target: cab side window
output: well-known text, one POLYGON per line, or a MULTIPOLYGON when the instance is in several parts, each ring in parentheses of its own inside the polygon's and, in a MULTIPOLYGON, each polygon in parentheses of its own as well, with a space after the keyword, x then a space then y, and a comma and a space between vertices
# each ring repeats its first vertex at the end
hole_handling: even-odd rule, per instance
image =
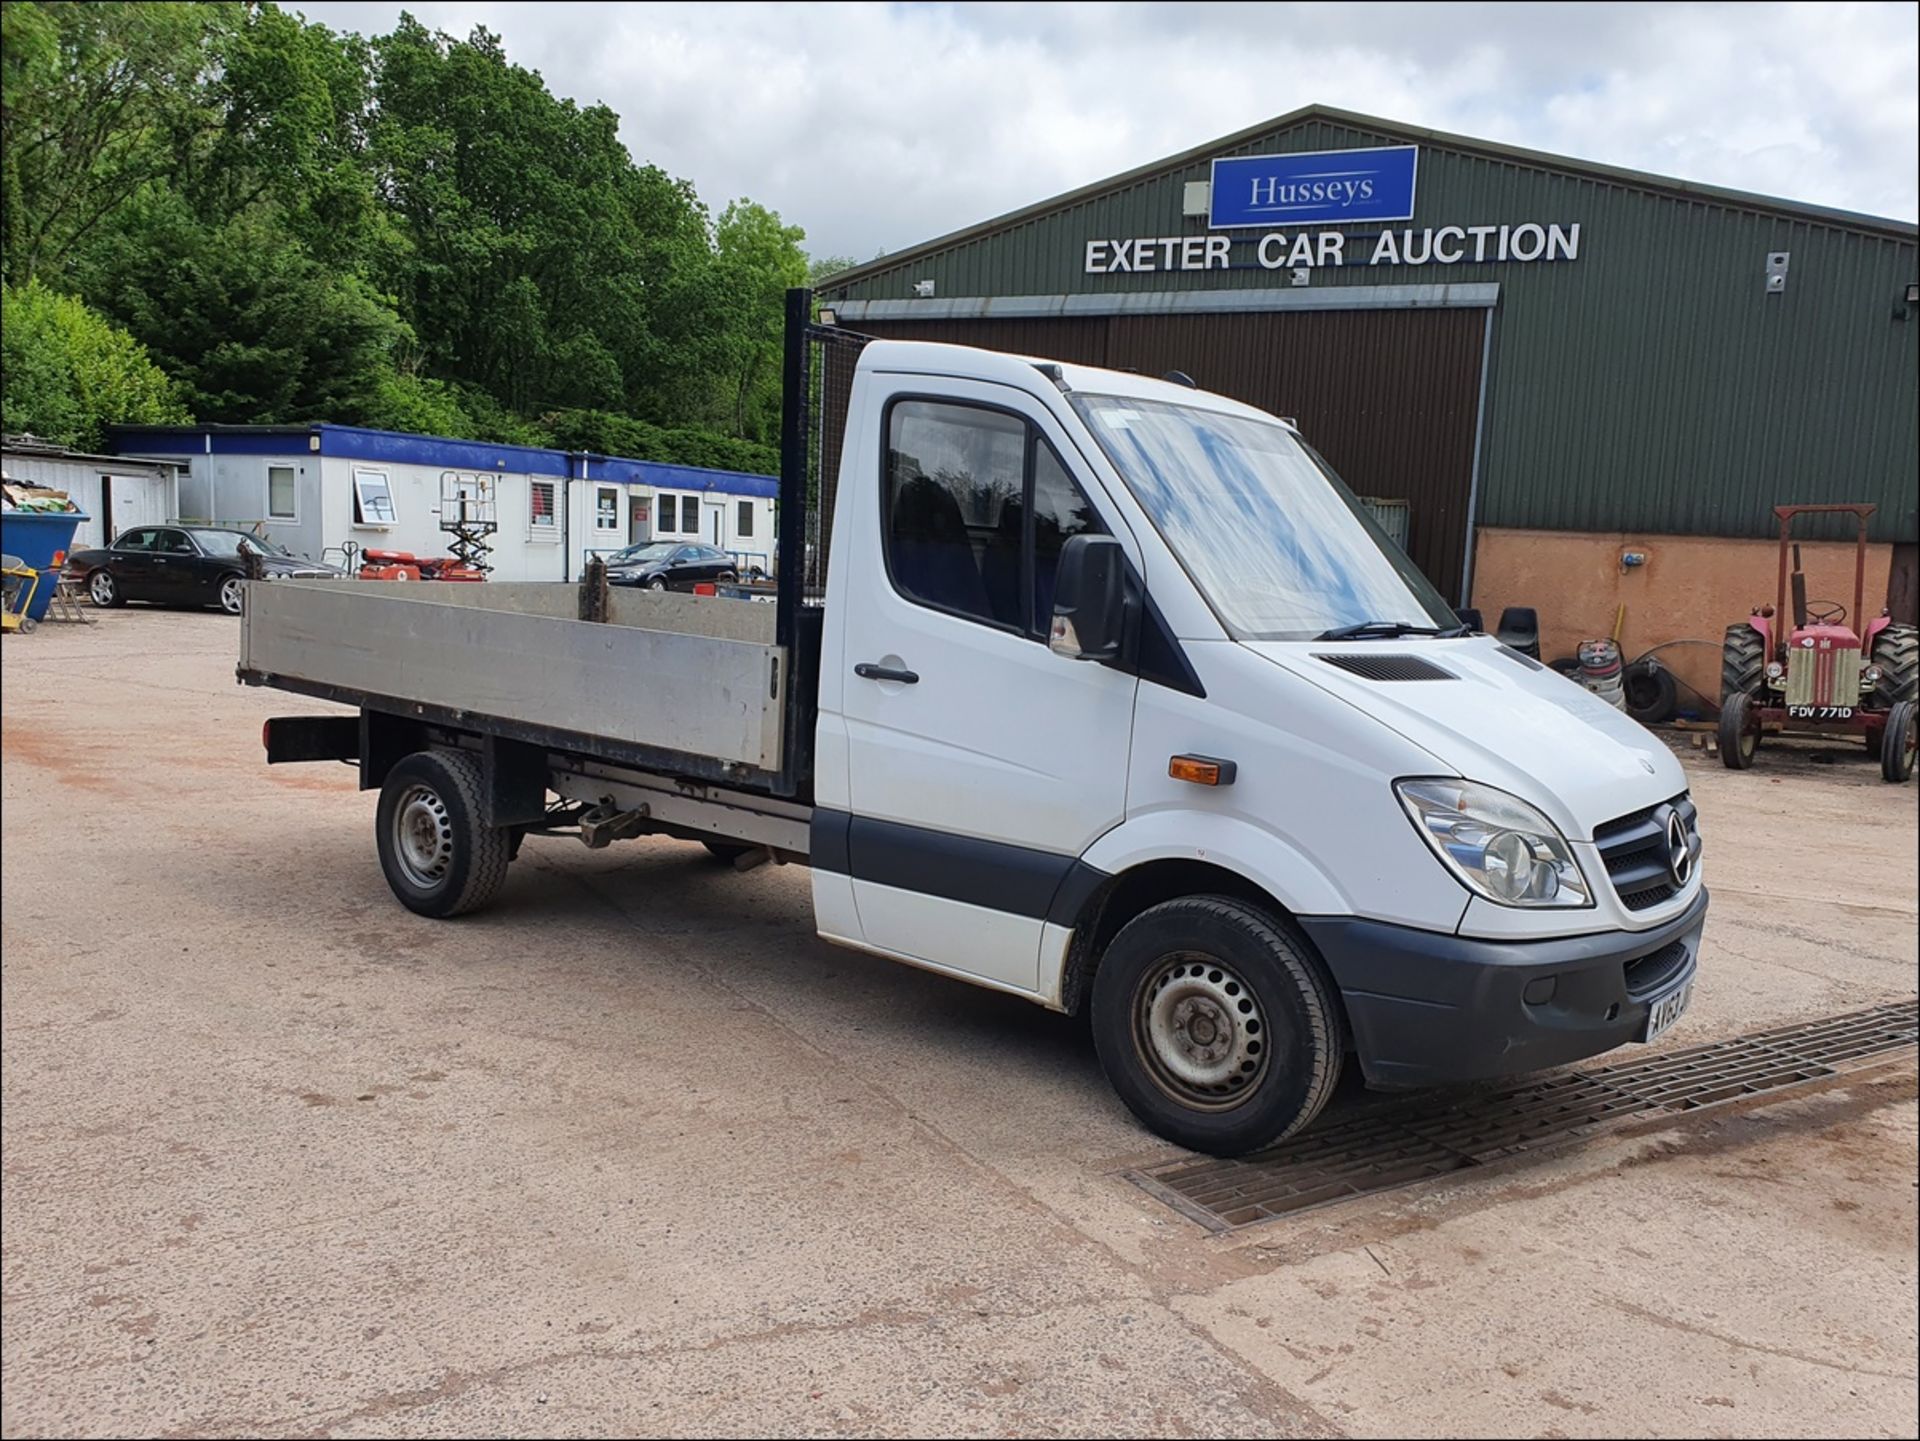
POLYGON ((889 407, 888 460, 883 493, 883 534, 888 570, 896 589, 910 600, 1017 633, 1043 637, 1050 621, 1053 584, 1060 548, 1071 534, 1101 529, 1088 503, 1051 448, 1030 424, 1005 412, 960 403, 902 400, 889 407))
POLYGON ((1045 637, 1051 625, 1055 584, 1060 554, 1067 540, 1076 535, 1107 533, 1091 506, 1050 447, 1043 442, 1036 449, 1033 474, 1033 632, 1045 637))

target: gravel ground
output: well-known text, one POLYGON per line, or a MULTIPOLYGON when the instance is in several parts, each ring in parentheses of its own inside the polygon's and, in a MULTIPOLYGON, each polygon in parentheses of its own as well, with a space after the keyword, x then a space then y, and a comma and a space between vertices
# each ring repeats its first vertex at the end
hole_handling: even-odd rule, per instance
MULTIPOLYGON (((817 942, 802 868, 730 872, 690 844, 648 840, 590 853, 567 839, 530 840, 494 910, 454 924, 416 919, 390 899, 372 856, 372 805, 344 766, 264 767, 261 719, 323 707, 232 684, 236 626, 225 616, 129 610, 3 642, 4 1435, 536 1435, 1915 1435, 1916 1098, 1912 1052, 1835 1088, 1596 1141, 1215 1238, 1120 1177, 1123 1168, 1175 1155, 1137 1128, 1105 1087, 1083 1027, 1019 1002, 817 942)), ((1758 770, 1731 773, 1677 736, 1706 825, 1714 905, 1695 1007, 1664 1045, 1677 1046, 1915 994, 1915 788, 1886 786, 1866 756, 1766 753, 1758 770)))

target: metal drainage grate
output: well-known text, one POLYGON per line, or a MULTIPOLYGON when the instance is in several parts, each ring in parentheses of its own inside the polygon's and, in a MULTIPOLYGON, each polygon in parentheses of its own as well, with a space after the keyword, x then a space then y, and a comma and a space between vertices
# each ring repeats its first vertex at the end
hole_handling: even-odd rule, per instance
POLYGON ((1233 1160, 1197 1157, 1127 1172, 1126 1177, 1210 1230, 1221 1231, 1411 1184, 1590 1133, 1603 1125, 1638 1116, 1682 1113, 1841 1074, 1853 1064, 1914 1045, 1920 1034, 1920 1002, 1910 1000, 1593 1069, 1524 1082, 1463 1097, 1457 1091, 1413 1097, 1299 1136, 1265 1152, 1233 1160))

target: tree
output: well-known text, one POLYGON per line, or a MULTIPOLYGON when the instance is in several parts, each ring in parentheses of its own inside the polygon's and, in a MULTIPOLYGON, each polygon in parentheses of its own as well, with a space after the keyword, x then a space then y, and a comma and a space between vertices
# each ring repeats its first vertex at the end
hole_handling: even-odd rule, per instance
POLYGON ((181 388, 200 419, 228 423, 280 423, 327 420, 356 424, 372 413, 383 380, 394 372, 394 356, 414 337, 368 282, 321 265, 287 234, 283 220, 270 209, 254 209, 221 224, 206 225, 188 211, 176 192, 144 196, 116 229, 114 243, 91 262, 89 295, 144 343, 181 388))
POLYGON ((808 283, 808 260, 801 246, 805 230, 784 224, 775 212, 744 198, 727 206, 716 229, 716 265, 723 298, 724 371, 733 434, 765 442, 777 436, 786 290, 808 283))
POLYGON ((105 438, 105 426, 114 423, 166 424, 188 421, 191 417, 170 380, 152 362, 143 346, 76 298, 56 293, 36 280, 0 289, 0 372, 5 390, 0 405, 6 432, 24 432, 83 449, 99 449, 105 438))
POLYGON ((824 281, 841 272, 855 267, 859 262, 849 256, 837 255, 829 255, 809 258, 807 284, 812 288, 818 288, 824 281))
POLYGON ((4 267, 5 279, 22 284, 45 272, 59 276, 76 247, 142 189, 172 174, 183 152, 216 127, 219 116, 207 90, 212 37, 241 14, 238 5, 44 3, 10 0, 0 14, 0 154, 6 205, 4 267))
MULTIPOLYGON (((250 423, 323 419, 537 438, 545 414, 595 415, 650 425, 636 442, 725 456, 727 437, 764 443, 777 433, 782 292, 808 277, 802 232, 762 206, 740 200, 715 221, 688 182, 636 161, 621 142, 615 113, 555 97, 538 73, 511 63, 498 37, 481 28, 459 41, 403 15, 390 33, 372 40, 336 33, 268 3, 19 3, 4 6, 1 266, 15 285, 38 276, 81 299, 144 346, 204 419, 250 423)), ((767 463, 752 447, 733 457, 743 469, 767 463)))

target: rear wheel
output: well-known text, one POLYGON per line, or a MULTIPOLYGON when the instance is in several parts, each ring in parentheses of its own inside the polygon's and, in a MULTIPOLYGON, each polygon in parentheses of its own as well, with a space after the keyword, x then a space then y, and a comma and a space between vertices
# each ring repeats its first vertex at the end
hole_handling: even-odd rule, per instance
POLYGON ((1900 702, 1920 702, 1920 630, 1906 624, 1895 624, 1887 627, 1875 638, 1870 660, 1882 673, 1874 688, 1872 701, 1876 709, 1891 709, 1900 702))
POLYGON ((1881 760, 1883 776, 1889 782, 1902 783, 1912 776, 1915 767, 1916 749, 1916 701, 1904 699, 1891 709, 1881 737, 1881 760))
POLYGON ((1236 898, 1211 896, 1177 899, 1152 907, 1127 924, 1109 945, 1094 978, 1092 1025, 1096 1048, 1110 1082, 1133 1113, 1151 1130, 1176 1144, 1217 1155, 1236 1155, 1277 1142, 1307 1126, 1331 1097, 1343 1060, 1344 1034, 1334 990, 1309 944, 1283 921, 1236 898))
POLYGON ((1741 622, 1727 627, 1723 642, 1721 690, 1721 701, 1734 694, 1757 696, 1761 689, 1765 660, 1765 643, 1759 632, 1749 623, 1741 622))
POLYGON ((89 596, 95 605, 102 608, 113 608, 123 605, 125 598, 121 588, 112 573, 104 568, 95 570, 89 577, 87 584, 89 596))
POLYGON ((1736 692, 1724 698, 1720 715, 1718 731, 1719 752, 1725 766, 1732 769, 1746 769, 1751 767, 1760 741, 1760 728, 1751 697, 1744 693, 1736 692))
POLYGON ((512 849, 512 834, 507 828, 482 826, 482 778, 478 760, 463 753, 428 751, 410 754, 393 767, 383 785, 376 820, 376 840, 383 873, 400 903, 421 915, 442 919, 476 910, 492 899, 504 881, 512 849))

